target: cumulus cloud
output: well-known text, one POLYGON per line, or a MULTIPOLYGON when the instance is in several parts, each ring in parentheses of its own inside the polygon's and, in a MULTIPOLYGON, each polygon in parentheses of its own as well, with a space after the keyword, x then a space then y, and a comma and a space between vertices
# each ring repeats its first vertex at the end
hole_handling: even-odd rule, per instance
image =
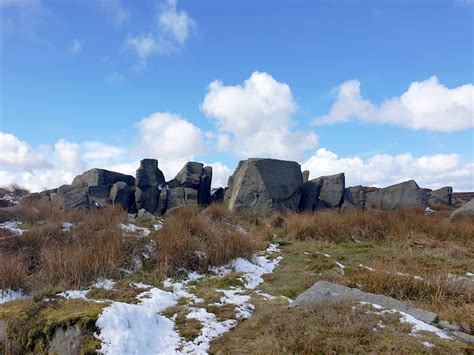
POLYGON ((226 86, 220 81, 216 80, 209 85, 209 90, 201 106, 202 111, 208 116, 213 118, 217 126, 217 132, 212 135, 217 143, 217 147, 223 150, 230 150, 240 156, 269 156, 278 158, 293 159, 301 158, 305 150, 314 148, 317 142, 316 133, 291 130, 292 116, 298 109, 288 84, 277 82, 270 74, 262 72, 254 72, 242 85, 226 86))
POLYGON ((165 158, 166 160, 189 159, 204 151, 204 134, 200 129, 187 120, 176 114, 168 113, 155 113, 141 120, 138 124, 140 139, 135 149, 148 156, 165 158))
POLYGON ((387 99, 377 106, 369 100, 363 98, 360 88, 360 82, 356 80, 347 81, 337 88, 337 99, 327 115, 317 117, 313 122, 318 125, 336 123, 355 119, 367 122, 392 124, 413 129, 421 129, 433 131, 451 132, 470 128, 474 126, 474 85, 468 84, 453 88, 449 88, 440 83, 435 75, 424 81, 411 83, 407 91, 399 97, 387 99))
POLYGON ((474 191, 474 164, 465 162, 458 154, 439 154, 427 156, 415 157, 410 153, 396 155, 378 154, 365 159, 358 157, 351 157, 341 158, 336 154, 324 148, 320 148, 307 160, 302 165, 302 169, 310 171, 310 178, 342 172, 346 172, 346 186, 360 185, 383 187, 411 179, 415 179, 421 187, 433 188, 433 189, 448 185, 452 186, 459 191, 474 191))
POLYGON ((228 179, 231 174, 232 174, 232 170, 227 166, 221 162, 213 162, 215 163, 205 164, 211 166, 213 169, 212 183, 212 187, 223 187, 227 186, 228 179))
POLYGON ((168 0, 157 7, 156 19, 157 25, 151 27, 155 30, 134 35, 128 36, 125 42, 124 48, 133 50, 139 58, 141 67, 146 66, 148 58, 154 54, 167 54, 176 52, 183 47, 196 23, 184 10, 177 11, 177 0, 168 0))

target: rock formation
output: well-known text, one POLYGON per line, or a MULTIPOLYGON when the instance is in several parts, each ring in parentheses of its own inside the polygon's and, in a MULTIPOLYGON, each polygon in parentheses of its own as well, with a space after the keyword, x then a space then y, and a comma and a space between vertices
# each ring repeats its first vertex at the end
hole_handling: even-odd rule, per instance
POLYGON ((299 207, 301 211, 313 211, 318 209, 331 208, 338 208, 342 205, 345 186, 345 175, 343 173, 333 175, 320 177, 310 180, 303 184, 302 189, 302 196, 299 207))
POLYGON ((472 199, 461 207, 456 210, 450 215, 450 219, 452 220, 456 220, 465 218, 469 218, 474 220, 474 199, 472 199))
POLYGON ((301 187, 303 184, 303 178, 300 166, 297 162, 269 159, 251 158, 251 159, 240 161, 237 168, 231 177, 229 178, 228 189, 225 194, 224 203, 230 210, 235 211, 249 210, 262 215, 269 215, 275 211, 281 211, 287 209, 297 211, 301 196, 301 187))
POLYGON ((404 182, 370 192, 365 194, 366 198, 365 207, 381 210, 392 210, 400 208, 419 208, 424 210, 427 206, 428 198, 426 190, 420 188, 414 180, 411 180, 404 182))

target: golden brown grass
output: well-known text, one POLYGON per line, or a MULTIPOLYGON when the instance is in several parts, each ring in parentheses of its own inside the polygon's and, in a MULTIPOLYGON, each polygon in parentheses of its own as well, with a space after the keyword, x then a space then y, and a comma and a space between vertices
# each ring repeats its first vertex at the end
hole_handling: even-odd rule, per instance
POLYGON ((373 211, 362 211, 353 209, 340 212, 330 210, 307 214, 288 214, 288 222, 284 228, 284 233, 294 240, 316 240, 340 243, 353 240, 374 241, 386 241, 397 243, 406 248, 411 249, 438 248, 447 250, 460 257, 474 258, 474 244, 472 240, 474 233, 474 223, 468 220, 460 221, 450 221, 441 214, 426 214, 418 210, 404 209, 383 212, 373 211))
POLYGON ((237 221, 218 209, 214 209, 202 211, 196 207, 186 207, 180 209, 166 219, 164 227, 155 234, 156 249, 149 260, 154 266, 166 270, 167 274, 175 275, 183 271, 207 271, 208 267, 224 264, 237 257, 249 257, 261 247, 261 241, 258 234, 251 232, 244 234, 240 233, 236 227, 237 221))

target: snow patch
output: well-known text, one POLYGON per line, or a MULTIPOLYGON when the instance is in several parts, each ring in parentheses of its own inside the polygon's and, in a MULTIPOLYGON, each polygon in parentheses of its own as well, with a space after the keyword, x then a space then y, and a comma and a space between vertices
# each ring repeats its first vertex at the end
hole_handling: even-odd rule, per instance
POLYGON ((19 228, 18 229, 18 225, 22 223, 20 222, 12 221, 8 221, 6 222, 0 223, 0 229, 5 229, 9 231, 15 236, 21 236, 24 232, 25 231, 19 228))
POLYGON ((152 232, 147 228, 145 228, 137 226, 132 223, 126 224, 121 223, 120 226, 122 232, 127 233, 134 233, 141 237, 146 237, 152 232))
POLYGON ((29 296, 23 292, 21 291, 16 291, 8 289, 5 290, 1 289, 0 292, 0 304, 16 300, 28 298, 29 296))

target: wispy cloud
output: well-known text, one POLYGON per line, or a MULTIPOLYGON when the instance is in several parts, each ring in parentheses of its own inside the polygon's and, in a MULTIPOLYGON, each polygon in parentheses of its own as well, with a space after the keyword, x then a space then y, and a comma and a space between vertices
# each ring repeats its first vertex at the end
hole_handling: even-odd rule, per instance
POLYGON ((76 55, 77 54, 81 53, 83 48, 83 42, 77 39, 76 38, 68 48, 68 51, 71 53, 76 55))
POLYGON ((116 27, 120 27, 124 25, 128 21, 130 14, 128 10, 123 6, 120 0, 98 0, 106 16, 108 21, 116 27))

